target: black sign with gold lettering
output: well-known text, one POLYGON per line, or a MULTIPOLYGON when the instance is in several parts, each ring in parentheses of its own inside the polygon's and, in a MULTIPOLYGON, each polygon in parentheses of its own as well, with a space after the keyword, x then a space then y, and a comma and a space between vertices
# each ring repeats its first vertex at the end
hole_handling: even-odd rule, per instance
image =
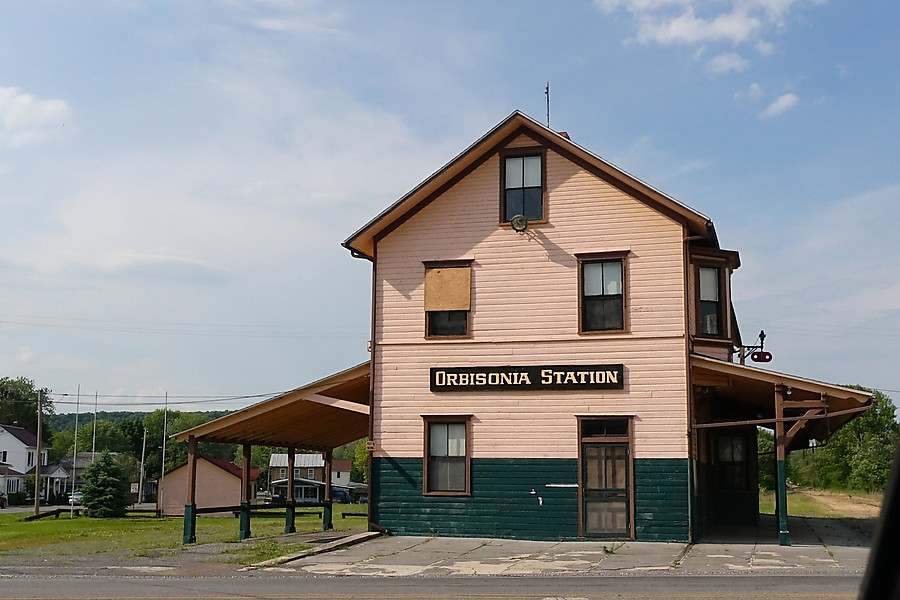
POLYGON ((455 391, 578 390, 624 389, 624 366, 620 364, 604 364, 600 365, 501 366, 481 367, 431 367, 430 372, 430 388, 432 392, 455 391))

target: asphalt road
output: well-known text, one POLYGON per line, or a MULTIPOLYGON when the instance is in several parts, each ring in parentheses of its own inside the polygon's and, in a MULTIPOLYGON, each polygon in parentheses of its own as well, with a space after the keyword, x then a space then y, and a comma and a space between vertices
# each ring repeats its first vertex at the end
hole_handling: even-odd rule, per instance
POLYGON ((816 577, 783 575, 763 576, 686 576, 680 575, 613 577, 428 577, 396 578, 283 576, 258 572, 237 576, 215 577, 127 577, 17 576, 0 578, 0 597, 9 600, 57 599, 62 600, 131 600, 154 599, 168 600, 301 599, 432 600, 455 599, 477 600, 488 599, 610 599, 614 598, 643 599, 717 599, 856 598, 861 579, 857 576, 816 577))

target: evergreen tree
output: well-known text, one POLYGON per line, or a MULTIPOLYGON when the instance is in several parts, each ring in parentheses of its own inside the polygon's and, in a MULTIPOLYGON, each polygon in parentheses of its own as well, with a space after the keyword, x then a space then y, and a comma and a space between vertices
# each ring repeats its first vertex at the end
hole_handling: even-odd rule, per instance
POLYGON ((84 504, 87 516, 101 518, 125 516, 127 506, 131 503, 129 482, 123 470, 108 452, 104 451, 100 457, 85 470, 84 474, 87 484, 82 488, 84 504))

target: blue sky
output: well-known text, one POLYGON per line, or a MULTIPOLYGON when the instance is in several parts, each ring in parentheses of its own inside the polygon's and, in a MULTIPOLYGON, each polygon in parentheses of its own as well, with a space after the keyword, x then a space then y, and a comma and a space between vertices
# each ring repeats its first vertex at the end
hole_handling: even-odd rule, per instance
MULTIPOLYGON (((741 251, 743 264, 733 279, 737 314, 746 342, 765 328, 775 370, 826 381, 900 390, 896 350, 900 335, 900 175, 900 96, 898 3, 881 0, 857 3, 815 0, 611 0, 555 2, 325 2, 277 0, 154 2, 0 2, 0 331, 0 375, 29 377, 59 394, 80 391, 107 408, 154 409, 168 391, 174 407, 187 410, 237 408, 252 400, 218 400, 287 390, 368 359, 370 266, 339 247, 342 240, 517 108, 544 121, 544 84, 550 82, 551 127, 569 132, 574 141, 715 220, 722 247, 741 251)), ((65 396, 57 410, 74 410, 65 396)))

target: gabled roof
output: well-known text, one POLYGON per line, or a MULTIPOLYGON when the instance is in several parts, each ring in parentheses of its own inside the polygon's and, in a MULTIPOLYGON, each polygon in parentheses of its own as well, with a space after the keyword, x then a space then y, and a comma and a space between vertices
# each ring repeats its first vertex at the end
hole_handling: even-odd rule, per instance
POLYGON ((515 111, 460 154, 349 237, 342 244, 355 256, 373 260, 376 241, 401 224, 516 138, 525 135, 565 157, 632 196, 687 226, 692 235, 706 236, 711 247, 719 247, 712 221, 704 215, 690 208, 571 141, 568 137, 552 130, 519 111, 515 111))
POLYGON ((3 464, 0 468, 0 476, 11 476, 15 477, 24 476, 24 474, 16 470, 11 467, 3 464))
MULTIPOLYGON (((0 425, 0 428, 4 429, 14 437, 28 447, 37 447, 37 440, 36 435, 21 427, 8 425, 0 425)), ((46 444, 42 443, 42 448, 50 448, 46 444)))
MULTIPOLYGON (((221 469, 238 478, 242 477, 242 468, 227 460, 221 458, 204 455, 198 455, 197 459, 205 461, 221 469)), ((257 468, 250 469, 250 481, 257 481, 262 471, 257 468)), ((187 466, 187 461, 173 468, 166 472, 167 475, 177 470, 187 466)))
MULTIPOLYGON (((60 464, 55 464, 53 465, 43 465, 41 468, 41 477, 49 477, 68 478, 68 473, 60 464)), ((26 475, 34 475, 36 467, 33 467, 27 471, 26 475)))

